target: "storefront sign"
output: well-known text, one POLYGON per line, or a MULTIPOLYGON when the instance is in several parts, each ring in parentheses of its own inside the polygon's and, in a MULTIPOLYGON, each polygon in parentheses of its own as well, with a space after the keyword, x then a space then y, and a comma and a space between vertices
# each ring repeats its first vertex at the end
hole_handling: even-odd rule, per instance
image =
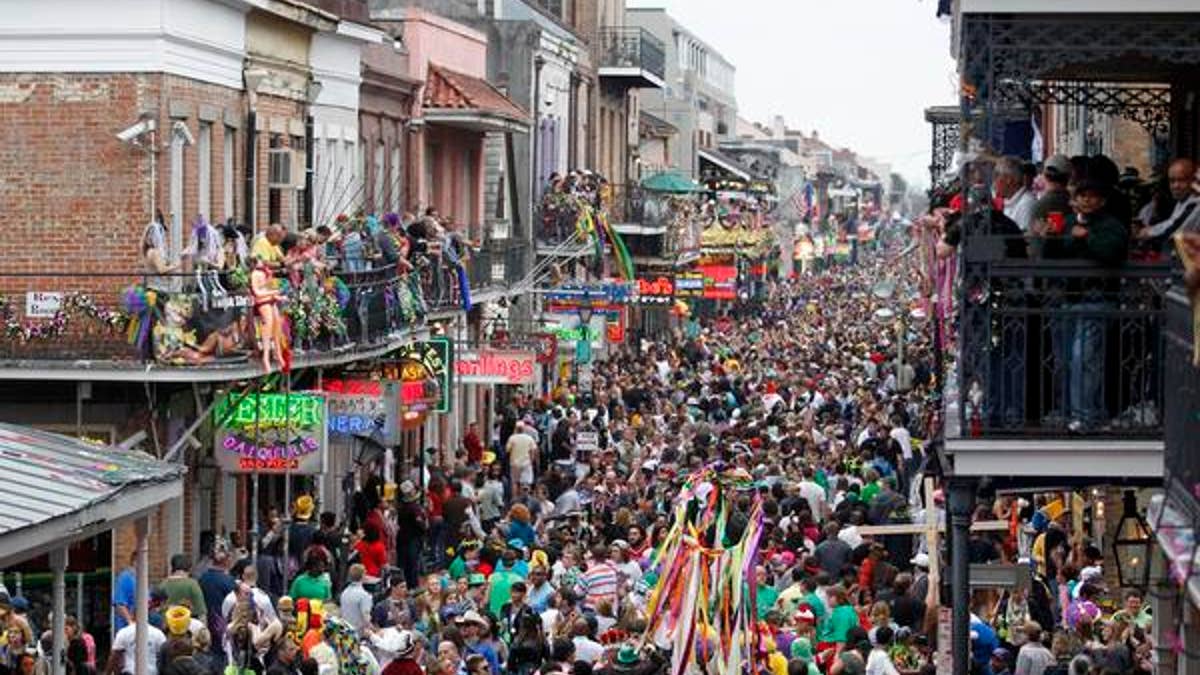
POLYGON ((573 342, 583 340, 593 341, 599 339, 600 335, 599 331, 584 325, 573 327, 557 327, 553 329, 554 335, 558 341, 567 342, 573 342))
POLYGON ((622 282, 611 282, 589 283, 570 282, 561 284, 555 288, 547 291, 546 298, 551 303, 565 306, 582 307, 593 307, 613 305, 618 305, 629 302, 634 293, 633 284, 622 282))
POLYGON ((381 365, 384 379, 398 381, 400 389, 400 403, 406 410, 430 410, 441 413, 449 412, 451 404, 452 343, 446 338, 434 338, 406 345, 397 350, 391 360, 381 365))
POLYGON ((625 312, 623 311, 608 316, 606 323, 606 337, 609 344, 619 344, 624 342, 625 338, 625 312))
POLYGON ((26 292, 26 298, 25 317, 30 318, 54 318, 62 308, 64 294, 60 292, 35 292, 26 292))
POLYGON ((459 381, 464 383, 520 385, 531 384, 535 381, 536 357, 533 352, 503 351, 485 349, 477 352, 460 354, 454 363, 454 371, 459 381))
POLYGON ((675 283, 670 277, 660 276, 652 279, 646 278, 639 278, 636 283, 637 291, 637 302, 641 304, 667 304, 674 300, 675 292, 675 283))
POLYGON ((733 265, 715 265, 697 265, 697 272, 702 275, 704 284, 702 297, 706 299, 728 300, 737 298, 737 284, 738 274, 737 267, 733 265))
POLYGON ((685 298, 698 298, 703 297, 704 289, 704 276, 697 272, 676 273, 674 283, 674 290, 676 297, 685 298))
POLYGON ((289 473, 314 476, 323 472, 327 442, 327 405, 324 396, 318 393, 240 393, 225 393, 214 408, 214 424, 217 431, 215 453, 218 464, 223 470, 234 473, 289 473))
POLYGON ((353 435, 368 435, 377 429, 386 429, 388 415, 399 411, 394 409, 389 410, 384 401, 383 383, 377 380, 365 379, 332 378, 324 380, 322 384, 328 404, 328 429, 330 435, 348 436, 353 435))

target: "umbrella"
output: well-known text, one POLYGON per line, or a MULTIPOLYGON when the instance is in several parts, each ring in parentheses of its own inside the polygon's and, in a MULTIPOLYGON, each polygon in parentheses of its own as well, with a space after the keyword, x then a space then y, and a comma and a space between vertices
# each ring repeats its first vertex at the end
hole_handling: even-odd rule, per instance
POLYGON ((701 189, 700 185, 694 180, 679 171, 666 171, 655 174, 644 179, 641 184, 644 189, 652 191, 668 193, 687 193, 696 192, 701 189))

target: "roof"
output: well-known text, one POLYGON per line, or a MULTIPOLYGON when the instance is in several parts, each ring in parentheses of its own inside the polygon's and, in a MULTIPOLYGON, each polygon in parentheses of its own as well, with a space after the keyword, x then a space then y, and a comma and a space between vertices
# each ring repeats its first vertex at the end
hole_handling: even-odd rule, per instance
POLYGON ((668 137, 678 133, 678 128, 669 122, 647 112, 643 111, 639 111, 639 125, 641 133, 649 136, 658 137, 668 137))
POLYGON ((449 110, 470 111, 480 114, 494 115, 525 123, 530 122, 528 113, 484 79, 458 72, 430 63, 424 92, 423 107, 427 110, 449 110))
POLYGON ((65 436, 22 426, 0 423, 0 483, 11 487, 0 492, 0 566, 38 555, 56 546, 65 546, 77 540, 111 528, 124 519, 138 515, 182 493, 183 466, 160 461, 142 452, 96 445, 65 436))

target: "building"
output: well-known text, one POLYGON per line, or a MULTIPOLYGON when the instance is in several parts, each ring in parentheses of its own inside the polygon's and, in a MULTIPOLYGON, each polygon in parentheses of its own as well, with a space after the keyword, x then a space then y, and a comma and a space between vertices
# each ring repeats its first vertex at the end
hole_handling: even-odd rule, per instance
POLYGON ((671 141, 670 153, 671 165, 699 179, 710 168, 727 171, 731 168, 728 159, 721 156, 718 148, 720 141, 733 139, 736 135, 737 106, 735 90, 735 68, 715 49, 674 19, 662 8, 631 8, 627 10, 628 25, 643 28, 666 46, 666 60, 665 85, 662 89, 645 92, 641 99, 641 109, 677 128, 679 132, 671 141))
MULTIPOLYGON (((0 122, 7 173, 0 189, 7 207, 0 220, 11 236, 0 247, 0 399, 4 420, 110 443, 136 444, 188 470, 182 496, 155 510, 151 525, 152 575, 164 574, 170 553, 199 554, 209 533, 248 537, 269 511, 300 491, 314 495, 322 510, 343 510, 343 485, 366 446, 346 416, 335 412, 333 397, 351 398, 348 406, 383 405, 381 392, 357 390, 352 373, 382 369, 395 353, 423 349, 434 332, 455 338, 472 330, 466 315, 464 272, 481 304, 499 290, 487 254, 456 273, 439 262, 401 281, 391 267, 338 268, 316 285, 288 285, 292 356, 288 372, 252 357, 259 302, 238 274, 208 271, 206 222, 244 222, 252 235, 274 222, 291 227, 332 223, 335 214, 361 208, 370 214, 434 204, 471 239, 479 237, 484 211, 483 152, 486 133, 526 133, 527 113, 486 82, 486 36, 433 15, 408 16, 397 26, 372 26, 358 1, 232 0, 47 0, 8 21, 0 55, 0 122), (246 431, 245 408, 259 402, 288 432, 286 443, 246 431), (151 270, 143 255, 155 248, 180 271, 151 270), (147 223, 161 210, 163 239, 147 223), (260 449, 289 459, 259 462, 260 449), (304 392, 326 390, 324 400, 304 392)), ((462 415, 476 414, 474 392, 460 387, 453 413, 406 416, 396 466, 419 462, 419 446, 453 447, 462 415)), ((86 557, 96 568, 123 568, 135 537, 126 529, 93 541, 86 557)), ((90 624, 99 635, 109 615, 103 581, 84 600, 90 624)))
MULTIPOLYGON (((963 302, 942 296, 934 315, 953 314, 962 330, 955 336, 940 319, 933 326, 946 370, 944 444, 937 456, 948 481, 947 497, 950 532, 954 672, 966 672, 969 644, 969 568, 965 554, 975 493, 985 484, 989 490, 1019 490, 1051 485, 1120 498, 1088 500, 1089 517, 1106 523, 1100 534, 1112 549, 1112 564, 1105 567, 1111 583, 1145 589, 1153 584, 1156 642, 1194 649, 1197 639, 1191 628, 1179 632, 1180 614, 1195 614, 1188 601, 1194 580, 1177 571, 1190 568, 1194 551, 1185 552, 1187 567, 1167 566, 1173 573, 1160 575, 1142 514, 1149 490, 1162 486, 1165 466, 1171 484, 1188 473, 1191 437, 1187 432, 1190 374, 1177 343, 1188 340, 1184 307, 1166 291, 1173 277, 1169 266, 1128 261, 1119 269, 1120 284, 1106 285, 1101 306, 1124 306, 1134 311, 1121 315, 1079 308, 1051 299, 1066 288, 1112 274, 1082 260, 1046 261, 1018 271, 977 247, 988 237, 986 221, 962 246, 953 273, 948 265, 933 269, 935 285, 957 280, 965 289, 963 302), (1092 352, 1065 357, 1042 332, 1074 309, 1076 319, 1121 337, 1090 348, 1092 352), (1031 288, 1034 293, 993 294, 991 302, 970 302, 974 289, 1031 288), (1067 422, 1081 411, 1108 420, 1098 425, 1067 422), (1065 399, 1067 377, 1089 384, 1065 399), (1046 310, 1037 320, 1028 312, 1035 305, 1046 310)), ((1004 153, 1010 123, 1030 129, 1028 113, 1014 121, 1011 109, 1059 103, 1058 90, 1073 89, 1071 103, 1131 116, 1147 108, 1144 85, 1159 87, 1170 100, 1155 107, 1169 128, 1166 145, 1177 155, 1196 156, 1198 118, 1184 102, 1196 96, 1196 82, 1188 75, 1200 61, 1191 47, 1200 19, 1193 3, 1154 0, 1131 7, 1117 3, 1055 2, 1021 4, 997 14, 995 3, 962 0, 942 5, 953 26, 951 48, 965 89, 977 95, 962 101, 960 149, 1004 153), (1100 43, 1089 36, 1107 35, 1100 43)), ((1174 650, 1159 651, 1162 672, 1194 672, 1195 663, 1174 650)), ((1194 513, 1194 496, 1170 489, 1183 513, 1194 513)), ((943 165, 935 136, 935 167, 943 165)))

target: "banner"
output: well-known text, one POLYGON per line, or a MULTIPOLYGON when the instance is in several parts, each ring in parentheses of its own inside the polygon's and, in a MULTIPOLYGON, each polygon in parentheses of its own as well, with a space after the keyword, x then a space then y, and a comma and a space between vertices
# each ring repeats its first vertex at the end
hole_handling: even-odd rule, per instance
POLYGON ((214 408, 215 446, 214 453, 219 467, 229 473, 252 473, 314 475, 324 473, 327 444, 327 404, 323 395, 318 393, 250 393, 231 392, 223 394, 214 408))
POLYGON ((738 273, 736 265, 701 265, 697 266, 697 271, 703 278, 703 291, 701 297, 708 299, 728 300, 737 298, 737 287, 738 273))
POLYGON ((538 356, 532 352, 509 350, 500 350, 482 349, 477 351, 460 354, 454 363, 454 372, 459 381, 464 383, 521 385, 534 384, 538 356))

